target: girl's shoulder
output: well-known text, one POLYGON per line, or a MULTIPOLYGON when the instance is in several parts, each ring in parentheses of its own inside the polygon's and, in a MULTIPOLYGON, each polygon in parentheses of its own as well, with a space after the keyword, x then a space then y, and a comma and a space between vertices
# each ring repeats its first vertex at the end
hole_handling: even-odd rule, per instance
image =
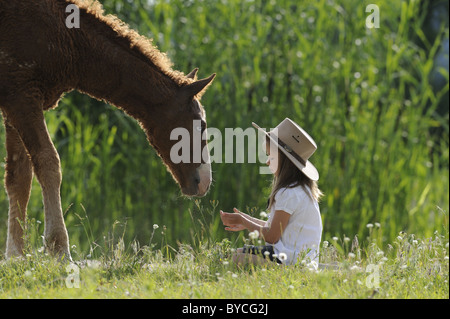
POLYGON ((310 192, 309 188, 307 186, 303 187, 299 185, 300 186, 290 187, 286 187, 280 188, 275 196, 275 199, 286 199, 296 197, 294 198, 302 199, 306 196, 309 197, 307 191, 310 192), (306 188, 307 190, 304 189, 306 188))
POLYGON ((301 203, 305 203, 305 201, 309 201, 311 200, 305 190, 302 186, 292 187, 280 188, 276 195, 275 194, 275 199, 274 210, 282 210, 290 214, 299 209, 301 203))

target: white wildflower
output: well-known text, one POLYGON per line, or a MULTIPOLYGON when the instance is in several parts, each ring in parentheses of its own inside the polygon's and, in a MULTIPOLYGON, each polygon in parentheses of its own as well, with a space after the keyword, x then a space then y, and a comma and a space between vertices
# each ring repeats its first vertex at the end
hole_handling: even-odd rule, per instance
POLYGON ((310 270, 317 270, 318 268, 318 263, 314 260, 310 262, 307 266, 310 270))
POLYGON ((258 239, 259 235, 259 234, 258 230, 255 230, 249 233, 249 235, 250 239, 254 240, 258 239))
POLYGON ((369 223, 365 226, 370 229, 373 228, 374 225, 371 223, 369 223))
POLYGON ((287 256, 286 254, 282 252, 282 253, 279 254, 278 259, 281 261, 285 261, 287 260, 287 256))
POLYGON ((159 228, 159 225, 155 224, 154 223, 153 228, 155 230, 159 228))
POLYGON ((260 217, 263 218, 267 218, 267 213, 263 211, 260 213, 260 217))

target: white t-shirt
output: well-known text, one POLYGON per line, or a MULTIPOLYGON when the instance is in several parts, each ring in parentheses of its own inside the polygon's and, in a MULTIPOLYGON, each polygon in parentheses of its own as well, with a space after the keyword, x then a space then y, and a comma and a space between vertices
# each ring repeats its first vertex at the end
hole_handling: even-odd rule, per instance
POLYGON ((287 265, 296 263, 300 253, 309 251, 306 256, 312 261, 319 262, 319 249, 322 231, 322 224, 319 206, 316 200, 312 199, 310 188, 306 187, 309 194, 307 194, 302 186, 298 186, 293 188, 282 188, 275 194, 275 202, 272 206, 268 217, 267 225, 270 225, 273 219, 275 211, 281 210, 291 215, 287 225, 279 241, 274 244, 274 254, 286 253, 287 258, 283 263, 287 265))

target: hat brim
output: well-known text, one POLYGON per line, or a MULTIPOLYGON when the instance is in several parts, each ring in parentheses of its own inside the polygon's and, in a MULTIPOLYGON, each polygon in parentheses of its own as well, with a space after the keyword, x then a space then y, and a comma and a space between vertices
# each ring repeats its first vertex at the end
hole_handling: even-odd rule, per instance
POLYGON ((286 156, 289 160, 294 163, 295 166, 301 171, 309 178, 314 181, 320 180, 319 179, 319 175, 318 171, 314 165, 309 161, 306 161, 306 165, 304 165, 282 147, 280 145, 277 140, 273 138, 270 134, 257 125, 256 123, 252 122, 252 125, 261 132, 265 134, 286 156))

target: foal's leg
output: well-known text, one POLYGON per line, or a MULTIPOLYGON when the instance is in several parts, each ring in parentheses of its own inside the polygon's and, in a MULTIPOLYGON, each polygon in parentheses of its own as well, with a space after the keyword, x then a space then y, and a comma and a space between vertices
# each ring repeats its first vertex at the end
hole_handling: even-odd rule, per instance
POLYGON ((14 126, 17 130, 30 156, 35 174, 42 188, 45 216, 45 221, 44 238, 46 247, 50 252, 70 260, 69 244, 67 231, 64 222, 60 197, 61 173, 59 156, 50 138, 45 122, 44 116, 42 111, 29 110, 26 117, 22 115, 17 118, 13 115, 9 117, 14 126))
POLYGON ((7 259, 14 256, 19 256, 23 254, 23 227, 25 224, 26 210, 30 194, 32 178, 32 165, 24 146, 16 130, 5 121, 6 141, 7 157, 5 171, 5 186, 9 200, 8 228, 6 254, 7 259))

